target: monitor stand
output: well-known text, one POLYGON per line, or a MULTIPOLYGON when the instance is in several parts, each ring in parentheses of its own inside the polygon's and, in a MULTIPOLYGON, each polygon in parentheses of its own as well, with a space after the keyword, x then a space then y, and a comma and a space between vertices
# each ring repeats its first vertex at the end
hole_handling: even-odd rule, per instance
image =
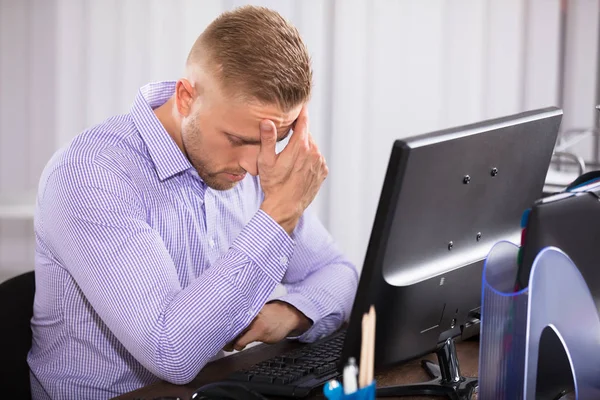
POLYGON ((394 397, 423 395, 444 396, 452 400, 470 400, 478 384, 478 378, 466 378, 461 376, 454 340, 449 337, 442 346, 440 346, 436 352, 439 364, 426 360, 422 360, 422 366, 432 379, 431 381, 407 385, 392 386, 377 388, 376 393, 377 397, 394 397))

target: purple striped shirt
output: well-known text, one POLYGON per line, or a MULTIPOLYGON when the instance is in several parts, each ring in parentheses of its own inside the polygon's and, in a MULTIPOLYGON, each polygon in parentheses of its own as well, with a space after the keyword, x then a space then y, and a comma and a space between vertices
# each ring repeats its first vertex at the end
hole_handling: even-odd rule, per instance
POLYGON ((35 269, 37 286, 32 323, 33 345, 28 357, 34 399, 105 399, 127 392, 161 379, 181 385, 193 379, 207 362, 222 353, 222 348, 248 326, 280 283, 288 290, 280 299, 292 304, 315 323, 298 340, 313 341, 335 330, 348 318, 357 285, 357 269, 338 251, 332 238, 314 215, 306 211, 291 237, 261 209, 262 193, 258 179, 249 175, 230 191, 216 191, 208 188, 151 111, 166 101, 174 91, 175 82, 152 83, 141 88, 129 113, 111 118, 77 136, 69 145, 55 154, 46 167, 40 181, 35 220, 36 248, 35 269))

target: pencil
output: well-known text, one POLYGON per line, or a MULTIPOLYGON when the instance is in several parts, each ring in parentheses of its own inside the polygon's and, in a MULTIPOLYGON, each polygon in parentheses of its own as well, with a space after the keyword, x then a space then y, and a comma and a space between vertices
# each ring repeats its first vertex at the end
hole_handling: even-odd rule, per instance
POLYGON ((367 339, 368 329, 368 314, 364 312, 362 320, 361 346, 360 362, 359 373, 359 387, 361 388, 365 387, 365 384, 367 380, 367 367, 368 357, 367 353, 368 345, 367 339))
POLYGON ((369 357, 368 361, 367 386, 373 382, 374 376, 374 366, 375 344, 375 339, 376 317, 375 310, 373 305, 372 305, 369 312, 369 325, 370 329, 369 338, 370 339, 369 344, 369 357))

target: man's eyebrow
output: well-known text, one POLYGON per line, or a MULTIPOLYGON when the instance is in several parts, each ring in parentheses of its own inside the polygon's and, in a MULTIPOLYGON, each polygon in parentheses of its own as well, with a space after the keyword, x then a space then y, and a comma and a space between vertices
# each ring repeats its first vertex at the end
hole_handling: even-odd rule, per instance
MULTIPOLYGON (((240 141, 242 144, 247 145, 259 145, 260 143, 260 139, 253 139, 245 138, 236 134, 230 132, 224 131, 224 133, 240 141)), ((287 131, 286 131, 285 135, 277 139, 277 143, 278 142, 282 141, 288 137, 291 131, 291 127, 288 127, 287 131)))

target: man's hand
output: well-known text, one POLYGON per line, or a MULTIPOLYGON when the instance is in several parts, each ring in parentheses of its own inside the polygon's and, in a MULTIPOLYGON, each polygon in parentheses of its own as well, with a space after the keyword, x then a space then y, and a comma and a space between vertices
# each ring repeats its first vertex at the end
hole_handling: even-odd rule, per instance
POLYGON ((250 343, 257 341, 265 343, 276 343, 289 336, 297 336, 303 333, 309 329, 311 325, 311 321, 293 306, 287 303, 280 301, 275 301, 266 304, 246 330, 241 333, 238 337, 224 348, 225 351, 242 350, 250 343))
POLYGON ((273 122, 266 119, 260 122, 261 145, 257 164, 260 181, 265 197, 260 208, 268 214, 290 234, 294 229, 303 212, 313 200, 327 175, 328 169, 325 161, 318 149, 308 130, 308 116, 306 106, 303 106, 294 127, 294 132, 286 148, 281 153, 276 154, 277 131, 273 122))

